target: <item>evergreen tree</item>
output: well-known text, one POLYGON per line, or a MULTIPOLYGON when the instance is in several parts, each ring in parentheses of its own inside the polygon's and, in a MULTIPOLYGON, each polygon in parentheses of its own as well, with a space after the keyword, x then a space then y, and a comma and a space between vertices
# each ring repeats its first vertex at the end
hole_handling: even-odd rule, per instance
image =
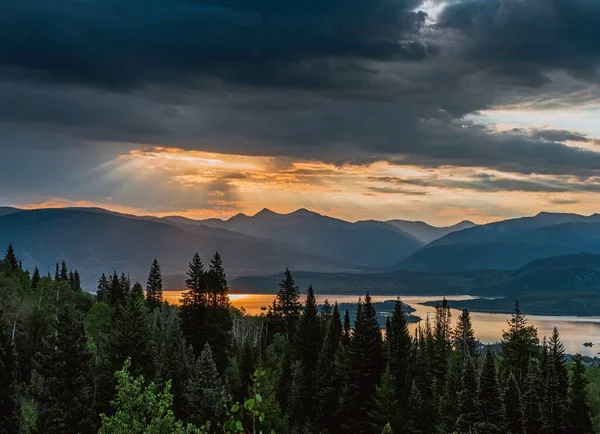
POLYGON ((351 338, 351 324, 350 317, 348 309, 346 309, 344 316, 343 323, 343 327, 342 342, 346 348, 349 348, 349 346, 351 338))
POLYGON ((131 297, 137 300, 144 300, 144 290, 142 286, 139 282, 134 282, 136 283, 132 286, 131 293, 131 297))
POLYGON ((578 354, 573 357, 573 373, 571 381, 569 415, 569 433, 576 434, 589 434, 595 432, 590 417, 590 408, 587 397, 586 387, 588 382, 585 376, 585 367, 583 364, 581 355, 578 354))
POLYGON ((508 429, 511 434, 523 434, 524 430, 524 413, 520 390, 513 374, 510 374, 504 395, 504 402, 506 410, 506 417, 508 429))
POLYGON ((523 400, 524 418, 525 432, 528 434, 538 434, 542 433, 543 418, 541 402, 543 395, 541 376, 540 370, 535 359, 531 359, 529 364, 527 376, 523 393, 523 400))
POLYGON ((72 270, 69 271, 68 283, 72 291, 74 288, 74 274, 72 270))
POLYGON ((210 343, 215 361, 220 372, 224 372, 229 357, 232 351, 232 322, 230 310, 229 289, 227 280, 221 257, 217 251, 212 259, 206 276, 207 288, 206 326, 207 340, 210 343))
POLYGON ((20 424, 20 399, 17 388, 17 362, 9 328, 0 311, 0 434, 11 434, 19 432, 20 424))
POLYGON ((413 381, 411 385, 408 401, 408 423, 406 432, 409 434, 424 434, 430 432, 425 426, 426 419, 431 416, 424 411, 424 400, 416 383, 413 381))
POLYGON ((305 422, 307 415, 305 402, 309 397, 306 392, 305 386, 306 382, 305 380, 306 376, 304 368, 300 361, 295 361, 291 364, 289 387, 287 397, 287 414, 291 427, 291 432, 302 432, 305 426, 305 422))
POLYGON ((87 345, 82 318, 72 307, 68 306, 59 312, 57 319, 55 331, 43 341, 42 350, 35 356, 34 363, 37 376, 35 396, 38 404, 37 430, 49 434, 91 433, 93 428, 94 415, 92 409, 92 383, 90 369, 90 355, 87 350, 87 345))
POLYGON ((462 377, 463 371, 463 354, 459 351, 453 351, 450 357, 445 389, 444 393, 440 401, 440 422, 445 432, 452 432, 456 431, 457 414, 459 414, 459 407, 460 395, 463 388, 463 381, 462 377))
POLYGON ((146 298, 148 306, 152 309, 158 307, 162 304, 163 300, 163 284, 161 270, 157 259, 154 260, 151 266, 147 280, 146 291, 146 298))
POLYGON ((391 372, 395 380, 395 388, 396 398, 401 406, 405 409, 406 399, 409 389, 409 372, 412 343, 408 328, 408 323, 403 303, 397 298, 391 317, 389 335, 387 338, 389 349, 389 364, 391 372))
POLYGON ((463 355, 463 358, 471 357, 473 360, 477 355, 477 343, 475 339, 469 312, 466 308, 462 312, 458 319, 457 325, 452 334, 452 339, 454 347, 457 350, 463 355))
POLYGON ((299 300, 300 296, 298 288, 289 270, 287 267, 283 278, 279 285, 280 288, 278 292, 272 308, 272 316, 276 319, 276 323, 281 323, 282 330, 287 336, 290 342, 295 335, 297 325, 301 315, 302 306, 299 300))
POLYGON ((356 393, 356 386, 352 376, 352 363, 345 345, 340 340, 335 356, 334 367, 336 383, 339 384, 339 396, 337 402, 338 406, 333 418, 325 420, 326 425, 332 427, 331 432, 341 432, 343 428, 347 428, 348 423, 353 417, 352 413, 353 409, 352 405, 354 397, 356 393))
POLYGON ((110 285, 109 281, 103 272, 98 282, 96 297, 98 302, 109 302, 110 285))
POLYGON ((553 333, 549 341, 549 351, 546 363, 545 393, 543 406, 544 418, 544 426, 545 432, 552 433, 560 433, 565 432, 566 427, 568 386, 568 373, 565 360, 564 347, 559 337, 558 330, 554 328, 553 333))
POLYGON ((57 261, 55 269, 55 273, 54 280, 58 282, 59 280, 60 282, 60 273, 59 264, 57 261))
POLYGON ((335 361, 336 353, 341 342, 342 330, 342 326, 339 309, 335 302, 331 319, 328 324, 328 329, 325 336, 324 342, 319 354, 317 368, 315 379, 317 407, 317 417, 316 424, 319 429, 326 429, 331 432, 337 424, 333 417, 337 408, 338 400, 342 387, 341 380, 335 370, 335 361))
POLYGON ((462 383, 462 389, 459 395, 458 407, 459 409, 457 424, 458 431, 461 433, 471 433, 475 432, 475 428, 479 420, 479 415, 478 384, 475 367, 471 358, 467 358, 463 366, 462 383))
POLYGON ((197 361, 189 379, 185 396, 186 398, 186 413, 190 421, 198 425, 203 425, 207 422, 214 423, 223 419, 225 406, 224 393, 217 368, 212 355, 212 351, 209 344, 206 343, 201 355, 197 361))
POLYGON ((73 280, 72 287, 73 291, 80 292, 82 291, 81 282, 81 278, 79 273, 76 269, 73 273, 73 280))
POLYGON ((180 302, 180 312, 182 329, 186 338, 188 343, 193 347, 195 353, 198 354, 207 342, 206 311, 207 302, 206 295, 207 286, 206 281, 204 267, 198 253, 195 253, 187 273, 186 286, 188 290, 183 296, 180 302))
POLYGON ((40 274, 38 266, 36 264, 31 280, 31 286, 33 289, 37 288, 39 282, 41 277, 40 274))
POLYGON ((398 401, 396 397, 396 388, 395 379, 388 368, 381 377, 380 382, 377 386, 375 391, 373 408, 369 414, 373 428, 376 432, 380 432, 384 429, 386 425, 390 425, 393 431, 402 432, 404 427, 401 420, 398 401))
POLYGON ((255 368, 255 360, 251 345, 247 340, 242 346, 241 352, 238 363, 239 369, 239 388, 236 395, 236 401, 242 402, 248 394, 249 389, 252 383, 252 379, 255 368))
POLYGON ((491 434, 502 434, 506 433, 506 416, 504 404, 502 400, 502 394, 499 383, 494 357, 490 349, 488 347, 480 376, 478 396, 479 412, 479 421, 476 425, 479 431, 491 434))
POLYGON ((122 303, 123 303, 127 300, 125 289, 120 279, 115 271, 111 277, 109 286, 108 291, 108 301, 111 306, 115 307, 122 303))
POLYGON ((69 281, 69 276, 67 267, 65 262, 64 259, 61 263, 60 274, 60 281, 67 282, 69 281))
POLYGON ((527 325, 527 319, 521 311, 519 302, 517 299, 511 317, 508 321, 509 329, 503 332, 501 347, 502 363, 502 373, 504 378, 508 378, 511 372, 514 374, 520 388, 523 387, 527 374, 527 369, 530 359, 536 356, 539 342, 535 327, 527 325))
POLYGON ((154 370, 151 348, 150 334, 148 329, 146 317, 146 310, 144 302, 128 295, 125 302, 116 306, 114 310, 109 348, 109 352, 112 362, 112 372, 116 372, 124 363, 127 359, 131 359, 131 365, 132 373, 136 376, 142 375, 148 378, 152 377, 154 370))
POLYGON ((368 292, 363 303, 359 299, 354 331, 348 353, 352 368, 351 379, 355 387, 354 396, 349 404, 352 412, 352 419, 348 421, 347 428, 354 433, 368 433, 371 429, 368 416, 371 410, 372 401, 382 370, 382 339, 376 312, 368 292))
MULTIPOLYGON (((296 339, 294 343, 295 349, 296 357, 302 364, 304 376, 303 392, 309 397, 314 397, 313 376, 317 367, 319 352, 321 348, 321 325, 318 316, 317 305, 313 288, 309 286, 305 303, 303 314, 299 321, 296 339)), ((312 399, 299 403, 305 406, 304 414, 313 415, 316 402, 312 399)))
POLYGON ((8 247, 4 258, 3 263, 7 270, 9 274, 15 271, 20 268, 18 260, 12 244, 11 242, 8 247))
POLYGON ((434 338, 433 343, 432 371, 435 378, 435 383, 437 391, 436 396, 440 396, 445 388, 445 382, 451 350, 451 314, 447 300, 444 297, 443 301, 436 306, 436 316, 433 334, 434 338))

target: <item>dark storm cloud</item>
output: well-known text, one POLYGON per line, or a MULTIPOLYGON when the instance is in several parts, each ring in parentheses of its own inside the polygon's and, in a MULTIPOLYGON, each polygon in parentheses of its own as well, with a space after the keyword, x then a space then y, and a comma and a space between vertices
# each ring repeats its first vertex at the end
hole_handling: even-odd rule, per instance
POLYGON ((420 6, 422 0, 400 0, 392 2, 381 0, 314 0, 302 1, 256 0, 132 0, 125 2, 114 0, 77 1, 73 0, 25 0, 2 2, 0 9, 0 65, 4 66, 6 74, 96 85, 111 88, 135 88, 150 84, 175 84, 196 86, 208 77, 217 77, 228 81, 269 86, 317 87, 335 85, 336 69, 353 71, 358 68, 352 59, 399 59, 418 60, 427 56, 430 48, 413 38, 425 22, 426 14, 415 10, 420 6), (335 65, 326 60, 332 57, 349 60, 335 65))
POLYGON ((439 21, 439 27, 446 29, 454 29, 464 37, 462 49, 468 60, 476 63, 477 68, 506 76, 517 82, 540 86, 548 80, 545 74, 551 69, 564 70, 575 76, 592 81, 597 80, 597 70, 600 54, 600 27, 598 23, 600 19, 600 3, 595 0, 465 0, 452 3, 442 11, 439 21))
MULTIPOLYGON (((590 142, 589 138, 576 131, 543 129, 500 132, 464 119, 467 115, 502 104, 542 105, 551 107, 600 101, 600 90, 592 85, 600 57, 598 16, 599 4, 590 0, 469 0, 446 3, 437 23, 429 22, 421 0, 211 0, 133 0, 125 2, 114 0, 26 0, 0 2, 0 146, 16 155, 34 146, 62 150, 86 146, 86 167, 108 161, 99 148, 119 146, 122 151, 156 145, 238 154, 362 164, 380 160, 431 167, 445 166, 482 167, 525 174, 573 175, 582 179, 600 174, 600 154, 563 144, 567 141, 590 142), (23 131, 36 131, 36 137, 22 138, 23 131)), ((476 179, 470 188, 486 190, 562 191, 567 188, 597 191, 582 182, 567 186, 512 181, 476 179)), ((50 152, 38 178, 47 173, 44 190, 69 178, 78 167, 74 162, 61 173, 52 167, 50 152)), ((102 187, 90 186, 99 197, 102 187)))

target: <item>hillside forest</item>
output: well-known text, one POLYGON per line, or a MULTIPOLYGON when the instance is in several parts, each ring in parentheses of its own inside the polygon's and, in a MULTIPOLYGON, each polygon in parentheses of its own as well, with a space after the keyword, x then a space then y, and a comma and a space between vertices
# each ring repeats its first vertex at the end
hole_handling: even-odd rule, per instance
POLYGON ((11 244, 0 265, 0 433, 78 434, 267 433, 311 434, 316 433, 388 434, 471 433, 490 434, 591 433, 600 431, 600 368, 586 364, 580 355, 566 355, 557 329, 549 337, 539 337, 516 302, 499 345, 484 347, 476 339, 468 310, 463 310, 454 327, 447 302, 437 304, 434 317, 421 322, 414 335, 409 332, 406 310, 398 299, 382 330, 369 294, 359 298, 354 316, 330 303, 317 305, 313 288, 308 286, 304 304, 300 300, 300 290, 289 270, 285 270, 274 303, 262 316, 251 316, 229 304, 227 275, 219 252, 204 263, 197 253, 188 265, 186 291, 177 307, 163 301, 163 278, 159 262, 153 260, 144 286, 113 270, 100 276, 96 295, 81 290, 81 274, 62 261, 53 274, 41 275, 38 268, 25 271, 11 244))

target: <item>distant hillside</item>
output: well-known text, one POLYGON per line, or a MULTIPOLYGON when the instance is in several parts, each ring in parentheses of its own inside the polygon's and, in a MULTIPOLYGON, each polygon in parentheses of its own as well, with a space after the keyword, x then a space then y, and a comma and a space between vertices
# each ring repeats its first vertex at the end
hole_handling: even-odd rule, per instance
POLYGON ((268 240, 257 239, 228 231, 201 226, 188 231, 166 223, 133 218, 112 213, 67 209, 44 209, 16 213, 0 216, 0 247, 12 242, 25 267, 31 269, 38 264, 43 272, 54 269, 55 262, 63 260, 80 271, 87 287, 91 288, 101 272, 110 272, 116 270, 130 274, 133 279, 145 281, 150 262, 157 257, 166 275, 185 275, 188 263, 197 250, 205 262, 218 250, 221 254, 230 277, 260 273, 272 273, 289 268, 295 270, 346 271, 357 268, 316 255, 309 255, 268 240))
POLYGON ((287 214, 280 214, 264 209, 253 216, 239 214, 227 220, 213 219, 192 221, 178 217, 166 218, 180 224, 192 224, 224 229, 255 237, 281 242, 297 246, 303 250, 349 264, 374 267, 387 267, 415 252, 425 244, 397 228, 382 222, 360 222, 352 223, 342 220, 325 216, 303 209, 287 214))
POLYGON ((0 216, 8 215, 11 214, 22 211, 21 209, 10 207, 0 207, 0 216))
POLYGON ((399 264, 401 268, 425 271, 469 270, 490 268, 497 269, 516 269, 533 260, 547 257, 585 253, 600 253, 600 215, 596 214, 588 217, 574 214, 559 214, 541 213, 534 217, 515 219, 478 226, 451 233, 442 238, 431 243, 399 264))
POLYGON ((443 227, 438 227, 432 226, 422 221, 389 220, 385 222, 390 224, 411 235, 422 242, 428 244, 452 232, 459 231, 476 226, 476 224, 470 221, 465 220, 451 226, 443 227))

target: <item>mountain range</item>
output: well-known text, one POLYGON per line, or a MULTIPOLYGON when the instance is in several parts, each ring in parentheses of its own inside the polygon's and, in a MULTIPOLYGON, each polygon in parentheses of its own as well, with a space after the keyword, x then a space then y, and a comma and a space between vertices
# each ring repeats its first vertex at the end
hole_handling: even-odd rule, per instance
MULTIPOLYGON (((520 269, 528 262, 550 257, 570 255, 570 265, 577 273, 569 272, 573 279, 581 279, 581 267, 591 267, 589 257, 581 254, 600 254, 600 215, 583 216, 575 214, 541 213, 535 216, 512 219, 481 225, 466 221, 447 227, 435 227, 423 222, 399 220, 380 221, 372 220, 350 222, 302 209, 284 215, 265 209, 252 216, 240 214, 226 220, 217 219, 193 220, 178 216, 160 218, 117 213, 99 208, 69 208, 24 210, 0 206, 0 246, 12 242, 25 267, 31 269, 37 264, 42 271, 53 271, 56 262, 63 260, 80 271, 88 288, 92 288, 99 274, 115 271, 128 273, 135 280, 144 281, 150 264, 155 256, 161 264, 167 286, 176 287, 182 285, 189 260, 197 250, 205 262, 218 250, 223 257, 230 278, 273 275, 288 267, 292 270, 319 273, 344 273, 347 282, 360 274, 363 281, 376 273, 383 274, 403 270, 422 274, 395 274, 394 285, 402 284, 402 276, 416 276, 420 279, 428 273, 451 273, 449 279, 463 279, 456 274, 482 269, 497 270, 515 270, 502 285, 525 286, 534 280, 538 282, 547 271, 520 269)), ((588 273, 586 282, 595 282, 595 269, 588 273)))

